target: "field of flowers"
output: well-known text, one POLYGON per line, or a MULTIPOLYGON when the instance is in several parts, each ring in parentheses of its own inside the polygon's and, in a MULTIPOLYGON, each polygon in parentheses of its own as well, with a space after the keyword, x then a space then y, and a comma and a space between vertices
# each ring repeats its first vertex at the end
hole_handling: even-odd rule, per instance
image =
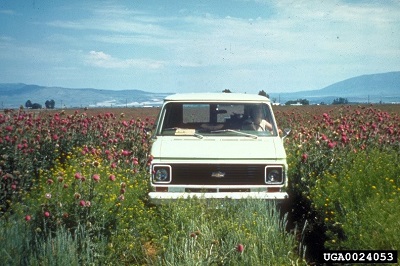
POLYGON ((256 201, 215 201, 187 200, 161 206, 148 205, 148 165, 150 161, 151 129, 158 112, 158 108, 138 108, 38 111, 17 110, 0 112, 0 242, 0 253, 5 265, 52 265, 57 264, 84 265, 112 265, 116 263, 128 265, 304 265, 303 255, 311 262, 319 249, 400 249, 400 238, 396 232, 400 225, 400 179, 400 105, 353 106, 342 106, 275 107, 276 117, 281 128, 290 127, 292 131, 285 144, 288 156, 290 184, 290 200, 281 214, 273 203, 256 201))
POLYGON ((299 237, 303 245, 308 247, 307 255, 310 259, 323 248, 332 250, 347 249, 382 250, 400 250, 400 237, 398 230, 400 223, 400 105, 355 106, 346 104, 345 106, 310 106, 283 108, 275 111, 281 127, 292 127, 292 133, 285 145, 288 154, 290 183, 290 202, 289 211, 290 219, 303 229, 303 234, 299 237))

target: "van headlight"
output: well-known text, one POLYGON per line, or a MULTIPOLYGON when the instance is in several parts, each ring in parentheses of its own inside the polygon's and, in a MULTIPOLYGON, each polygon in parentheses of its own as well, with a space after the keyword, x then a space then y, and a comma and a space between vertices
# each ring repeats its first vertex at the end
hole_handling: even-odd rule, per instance
POLYGON ((154 165, 153 168, 152 175, 153 183, 170 183, 171 181, 172 174, 172 170, 171 166, 167 165, 154 165))
POLYGON ((283 184, 284 176, 283 166, 266 166, 265 171, 265 183, 268 184, 283 184))

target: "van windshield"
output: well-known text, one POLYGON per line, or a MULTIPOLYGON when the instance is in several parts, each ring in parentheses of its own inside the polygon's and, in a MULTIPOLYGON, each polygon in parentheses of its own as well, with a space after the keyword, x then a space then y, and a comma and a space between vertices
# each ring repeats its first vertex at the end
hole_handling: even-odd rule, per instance
POLYGON ((192 103, 172 102, 166 104, 162 114, 162 123, 157 134, 162 135, 197 135, 206 136, 213 135, 236 136, 244 136, 248 135, 255 136, 277 136, 277 130, 270 106, 266 104, 258 103, 192 103))

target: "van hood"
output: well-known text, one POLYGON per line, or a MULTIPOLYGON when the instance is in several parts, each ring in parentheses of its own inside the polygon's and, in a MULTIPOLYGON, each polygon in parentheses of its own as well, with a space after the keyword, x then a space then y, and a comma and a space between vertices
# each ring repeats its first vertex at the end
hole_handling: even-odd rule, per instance
POLYGON ((214 159, 218 160, 222 159, 233 160, 239 159, 246 160, 273 160, 286 158, 286 154, 280 137, 260 137, 256 139, 245 137, 235 138, 237 137, 214 138, 208 137, 200 139, 193 136, 178 137, 174 136, 172 137, 160 137, 156 139, 152 146, 151 154, 154 158, 162 161, 166 160, 195 159, 214 159))

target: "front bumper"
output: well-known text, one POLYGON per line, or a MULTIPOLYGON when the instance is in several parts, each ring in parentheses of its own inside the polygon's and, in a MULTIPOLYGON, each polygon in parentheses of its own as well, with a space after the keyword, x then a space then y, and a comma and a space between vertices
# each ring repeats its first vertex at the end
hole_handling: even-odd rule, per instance
POLYGON ((210 193, 204 192, 206 193, 192 192, 150 192, 149 195, 150 201, 153 203, 160 203, 164 201, 180 199, 186 199, 195 197, 201 199, 253 199, 276 200, 283 200, 288 198, 288 194, 285 192, 226 192, 210 193))

